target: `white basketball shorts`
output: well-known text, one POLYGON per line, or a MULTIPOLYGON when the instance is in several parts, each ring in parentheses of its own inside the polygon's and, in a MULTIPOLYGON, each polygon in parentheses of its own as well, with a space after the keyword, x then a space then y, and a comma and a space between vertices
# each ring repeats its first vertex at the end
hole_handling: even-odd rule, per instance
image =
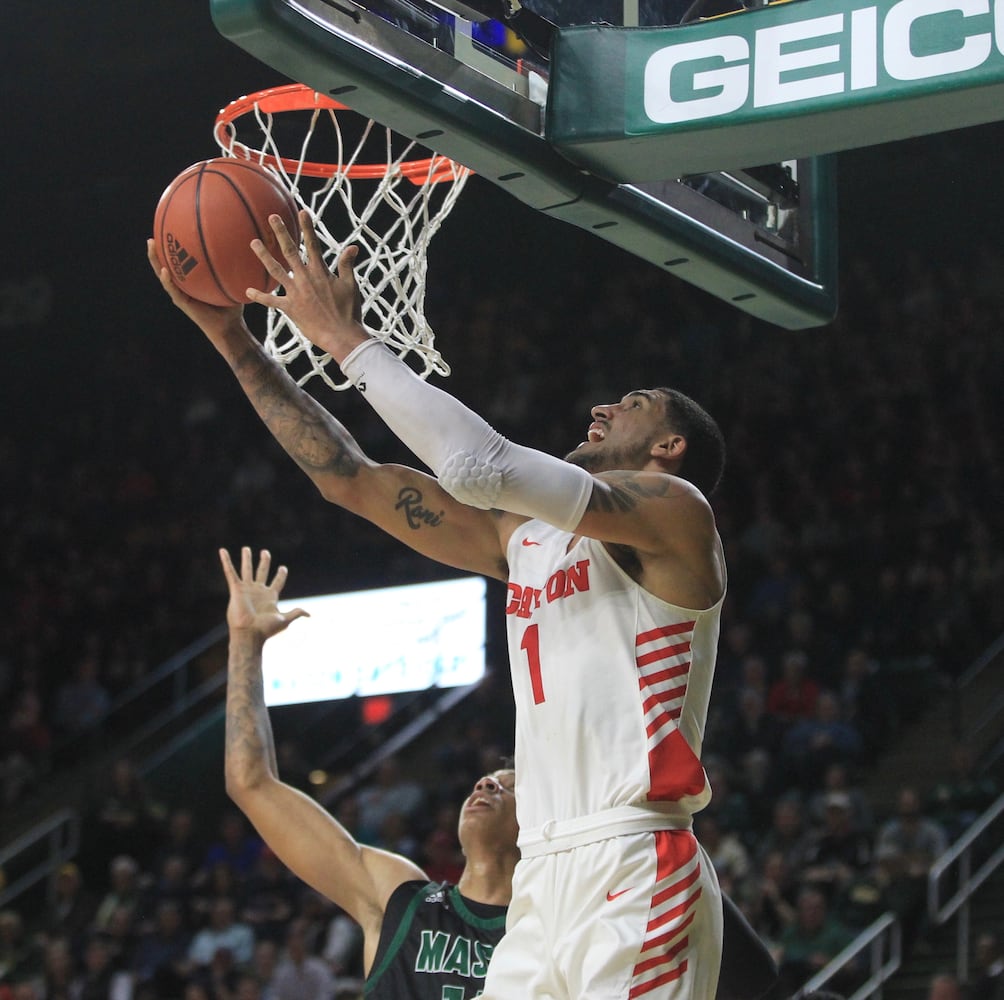
POLYGON ((722 948, 722 903, 717 879, 710 860, 689 830, 663 830, 652 833, 626 834, 562 851, 521 860, 516 869, 505 935, 493 954, 481 1000, 715 1000, 722 948))

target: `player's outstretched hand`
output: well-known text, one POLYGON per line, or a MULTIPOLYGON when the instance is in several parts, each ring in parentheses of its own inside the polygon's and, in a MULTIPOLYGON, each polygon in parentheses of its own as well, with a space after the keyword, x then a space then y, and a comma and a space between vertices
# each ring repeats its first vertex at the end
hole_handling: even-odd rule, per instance
POLYGON ((147 255, 153 271, 173 303, 211 338, 234 325, 242 323, 243 307, 239 305, 231 306, 216 306, 194 299, 181 290, 171 277, 168 269, 161 262, 157 255, 154 239, 147 239, 147 255))
POLYGON ((279 566, 270 582, 271 556, 267 549, 260 552, 257 569, 255 568, 250 547, 244 546, 241 551, 240 574, 236 570, 226 549, 219 549, 220 559, 230 594, 226 617, 231 634, 238 632, 252 633, 263 641, 282 631, 293 621, 309 614, 300 608, 285 612, 278 610, 278 600, 288 575, 287 567, 279 566))
POLYGON ((254 302, 281 310, 309 341, 340 363, 352 349, 370 337, 361 323, 361 300, 353 269, 359 248, 351 244, 342 249, 335 273, 329 271, 323 256, 323 249, 308 211, 302 210, 299 215, 306 259, 302 258, 298 246, 278 215, 269 216, 269 223, 275 234, 284 262, 276 260, 260 240, 252 241, 251 246, 271 277, 281 284, 284 294, 272 294, 249 288, 246 294, 254 302))

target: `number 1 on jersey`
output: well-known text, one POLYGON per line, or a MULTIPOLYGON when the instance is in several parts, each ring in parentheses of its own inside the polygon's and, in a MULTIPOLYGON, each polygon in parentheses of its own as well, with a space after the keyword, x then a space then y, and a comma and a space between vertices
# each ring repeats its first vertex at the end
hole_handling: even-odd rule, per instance
POLYGON ((539 648, 539 627, 536 623, 527 627, 520 642, 520 647, 527 655, 534 704, 540 704, 544 702, 545 698, 542 681, 539 648))

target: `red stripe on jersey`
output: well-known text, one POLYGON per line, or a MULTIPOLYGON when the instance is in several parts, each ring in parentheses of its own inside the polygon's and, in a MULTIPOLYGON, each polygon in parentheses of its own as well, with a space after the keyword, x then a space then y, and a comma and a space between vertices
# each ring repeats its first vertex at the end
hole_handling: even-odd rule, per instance
POLYGON ((676 801, 687 796, 698 795, 704 791, 706 778, 697 758, 680 733, 676 722, 681 717, 689 679, 691 642, 695 621, 689 621, 647 630, 636 635, 636 648, 662 642, 672 636, 685 636, 684 641, 636 652, 642 713, 648 720, 646 724, 650 787, 648 801, 676 801), (666 692, 653 692, 652 687, 675 680, 682 682, 666 692), (686 655, 687 662, 669 664, 647 672, 646 668, 686 655), (665 706, 665 711, 659 711, 660 706, 665 706))
POLYGON ((683 633, 692 630, 697 622, 690 621, 656 628, 640 633, 636 637, 636 645, 642 645, 653 640, 683 633))
POLYGON ((689 673, 691 663, 689 660, 681 664, 654 672, 640 674, 639 679, 639 685, 642 690, 646 687, 689 673))
POLYGON ((656 884, 673 875, 688 864, 697 855, 697 840, 689 830, 662 830, 654 832, 657 863, 656 884))
POLYGON ((661 965, 669 964, 689 943, 689 936, 685 936, 664 953, 642 961, 635 965, 632 976, 636 977, 641 974, 661 965))
POLYGON ((692 885, 700 877, 701 869, 699 863, 689 875, 670 886, 657 892, 652 898, 652 905, 655 906, 660 904, 673 896, 681 893, 692 885))
MULTIPOLYGON (((650 739, 669 723, 674 722, 680 718, 682 706, 671 711, 659 713, 646 727, 646 735, 650 739)), ((659 738, 664 739, 665 735, 659 738)))
POLYGON ((685 653, 689 653, 691 648, 691 642, 687 640, 688 641, 669 646, 661 647, 648 652, 636 655, 637 666, 641 667, 660 660, 685 653))
POLYGON ((653 913, 660 901, 689 890, 694 877, 682 874, 692 867, 696 867, 695 878, 700 870, 697 841, 691 832, 663 830, 654 834, 656 857, 656 892, 652 899, 646 936, 641 946, 639 959, 632 971, 632 985, 628 997, 641 997, 683 975, 688 966, 687 956, 692 948, 688 930, 696 915, 693 904, 700 896, 699 890, 682 904, 657 917, 653 913))
POLYGON ((700 762, 678 728, 671 728, 656 746, 650 748, 648 752, 650 780, 649 800, 676 801, 686 796, 698 796, 705 790, 706 776, 700 762))
POLYGON ((675 968, 654 979, 638 985, 631 988, 628 995, 629 1000, 648 993, 662 985, 680 978, 686 971, 688 966, 686 958, 675 968))
MULTIPOLYGON (((646 727, 646 735, 650 741, 661 730, 670 722, 675 722, 680 718, 682 711, 682 703, 670 709, 661 711, 650 720, 646 727)), ((658 705, 658 698, 650 704, 646 704, 644 710, 646 715, 652 712, 658 705)), ((664 739, 667 734, 665 733, 657 739, 664 739)))
POLYGON ((665 912, 656 917, 651 918, 648 923, 646 929, 648 931, 654 930, 681 916, 691 909, 702 896, 703 888, 699 887, 689 898, 682 903, 665 911, 665 912))
POLYGON ((687 918, 678 925, 661 934, 645 939, 641 951, 643 952, 663 945, 673 940, 683 933, 693 922, 697 913, 690 913, 687 918))
POLYGON ((686 684, 682 686, 651 694, 644 700, 642 705, 643 713, 647 714, 655 705, 670 702, 682 697, 686 692, 687 688, 686 684))

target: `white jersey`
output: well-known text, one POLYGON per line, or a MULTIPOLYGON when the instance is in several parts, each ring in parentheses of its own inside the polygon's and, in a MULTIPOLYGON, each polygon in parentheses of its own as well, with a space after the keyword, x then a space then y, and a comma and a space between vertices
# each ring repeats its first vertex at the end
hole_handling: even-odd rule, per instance
POLYGON ((516 705, 516 798, 523 856, 564 849, 620 833, 689 826, 691 815, 706 805, 712 794, 700 757, 716 658, 722 600, 704 612, 673 606, 645 591, 618 566, 601 541, 582 536, 568 552, 574 534, 531 519, 515 529, 508 546, 509 580, 506 610, 512 683, 516 705))

